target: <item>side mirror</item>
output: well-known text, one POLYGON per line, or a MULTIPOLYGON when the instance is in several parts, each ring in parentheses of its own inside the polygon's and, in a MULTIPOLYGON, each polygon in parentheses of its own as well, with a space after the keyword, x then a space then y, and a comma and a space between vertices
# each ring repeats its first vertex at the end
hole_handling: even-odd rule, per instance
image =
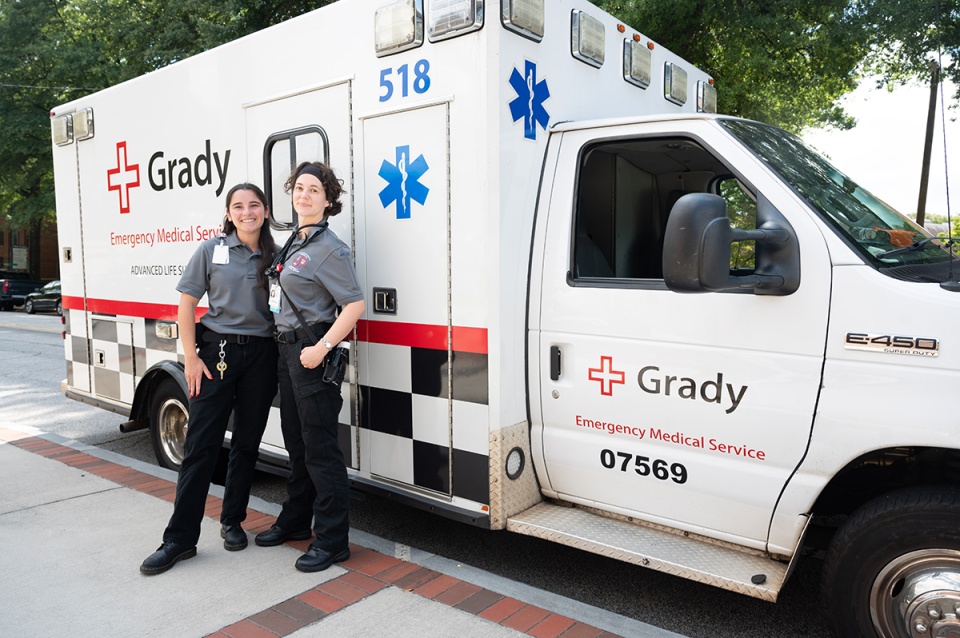
POLYGON ((680 198, 671 211, 666 227, 663 257, 663 272, 666 285, 675 292, 715 292, 737 289, 752 289, 756 294, 789 295, 798 290, 800 278, 799 246, 792 228, 787 221, 765 197, 759 196, 757 204, 757 230, 743 230, 731 228, 726 212, 726 204, 721 196, 704 193, 691 193, 680 198), (756 266, 753 274, 744 276, 730 276, 730 244, 749 240, 756 241, 756 266))

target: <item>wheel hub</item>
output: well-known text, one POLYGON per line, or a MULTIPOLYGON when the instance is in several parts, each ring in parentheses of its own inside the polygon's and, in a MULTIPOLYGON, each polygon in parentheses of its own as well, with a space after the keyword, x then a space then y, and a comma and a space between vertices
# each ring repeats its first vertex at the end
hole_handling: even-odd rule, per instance
POLYGON ((160 441, 168 457, 175 460, 178 464, 182 462, 184 454, 184 444, 188 427, 188 420, 184 406, 177 399, 169 399, 162 404, 160 410, 159 429, 160 441))
POLYGON ((900 556, 885 567, 876 578, 870 596, 871 616, 880 635, 887 638, 960 638, 960 551, 944 549, 928 549, 913 552, 900 556))
POLYGON ((960 597, 957 590, 960 584, 957 574, 944 574, 935 573, 919 578, 912 583, 912 589, 916 592, 916 596, 907 596, 905 601, 913 599, 907 606, 905 617, 915 636, 931 636, 937 638, 960 637, 960 597))

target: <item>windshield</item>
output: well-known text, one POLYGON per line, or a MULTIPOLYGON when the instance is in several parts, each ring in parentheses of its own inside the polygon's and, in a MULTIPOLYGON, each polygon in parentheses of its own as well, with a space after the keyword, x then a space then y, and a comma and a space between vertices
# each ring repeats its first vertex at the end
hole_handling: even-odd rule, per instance
POLYGON ((868 263, 897 278, 918 281, 944 281, 938 273, 942 268, 934 266, 928 274, 917 276, 917 266, 946 264, 951 258, 944 241, 934 238, 925 230, 863 189, 806 146, 796 137, 777 128, 751 121, 722 119, 720 123, 785 180, 864 257, 868 263))

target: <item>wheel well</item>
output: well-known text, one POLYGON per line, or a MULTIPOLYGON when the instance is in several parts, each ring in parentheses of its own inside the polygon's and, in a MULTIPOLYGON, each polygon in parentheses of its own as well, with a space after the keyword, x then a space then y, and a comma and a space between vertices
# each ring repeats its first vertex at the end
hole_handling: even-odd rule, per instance
POLYGON ((945 448, 923 447, 904 447, 877 450, 857 458, 836 474, 820 495, 814 505, 813 514, 817 516, 845 515, 851 513, 870 500, 900 488, 933 484, 960 486, 960 450, 945 448))
POLYGON ((185 396, 188 395, 186 382, 183 369, 177 362, 164 361, 148 370, 136 387, 134 399, 130 414, 130 420, 147 420, 151 418, 150 412, 154 393, 161 382, 168 378, 172 378, 180 384, 185 396))

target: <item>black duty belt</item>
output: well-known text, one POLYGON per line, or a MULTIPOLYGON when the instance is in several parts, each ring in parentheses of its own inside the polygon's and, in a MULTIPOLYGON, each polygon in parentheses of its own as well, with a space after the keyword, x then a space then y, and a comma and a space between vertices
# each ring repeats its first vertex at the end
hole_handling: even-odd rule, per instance
POLYGON ((333 324, 320 322, 307 326, 306 328, 302 327, 293 330, 282 332, 278 332, 274 334, 274 338, 277 343, 286 344, 292 344, 308 337, 307 329, 312 332, 315 337, 322 337, 330 328, 333 324))
POLYGON ((227 343, 233 343, 241 345, 269 340, 273 337, 264 337, 248 335, 226 334, 217 333, 209 329, 204 329, 201 339, 205 342, 217 342, 224 341, 227 343))

